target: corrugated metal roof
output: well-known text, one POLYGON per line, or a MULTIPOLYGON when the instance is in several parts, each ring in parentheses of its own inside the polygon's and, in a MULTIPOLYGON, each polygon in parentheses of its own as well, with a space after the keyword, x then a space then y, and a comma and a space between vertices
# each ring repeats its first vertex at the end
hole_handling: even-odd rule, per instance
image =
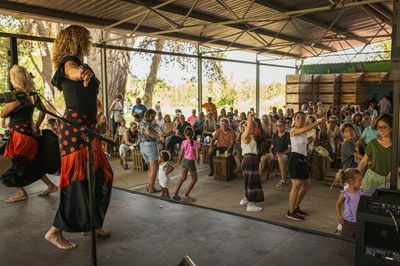
POLYGON ((339 6, 329 6, 332 1, 320 0, 304 0, 300 1, 286 0, 212 0, 154 0, 150 1, 140 0, 70 0, 66 1, 56 0, 11 0, 0 2, 0 12, 4 14, 29 17, 62 22, 81 24, 94 27, 101 28, 123 21, 119 24, 113 26, 111 30, 123 33, 129 33, 141 23, 137 30, 137 34, 157 36, 162 38, 183 40, 226 49, 239 49, 257 53, 286 57, 303 58, 331 52, 352 46, 380 40, 389 39, 392 30, 391 21, 393 3, 389 1, 370 0, 356 1, 345 1, 339 6), (310 11, 311 7, 319 9, 310 11))

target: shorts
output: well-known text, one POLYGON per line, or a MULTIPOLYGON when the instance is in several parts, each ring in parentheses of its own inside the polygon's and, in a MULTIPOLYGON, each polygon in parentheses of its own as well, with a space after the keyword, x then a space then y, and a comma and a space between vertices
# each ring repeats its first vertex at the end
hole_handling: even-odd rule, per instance
POLYGON ((189 160, 184 158, 182 163, 182 167, 186 168, 191 172, 196 171, 196 169, 195 160, 189 160))
POLYGON ((292 152, 290 157, 288 166, 289 170, 290 177, 291 179, 306 180, 310 179, 310 163, 309 158, 303 155, 298 153, 292 152))
POLYGON ((145 162, 147 163, 150 161, 154 161, 158 160, 158 152, 157 143, 155 142, 143 142, 145 143, 140 143, 140 151, 142 155, 145 162))

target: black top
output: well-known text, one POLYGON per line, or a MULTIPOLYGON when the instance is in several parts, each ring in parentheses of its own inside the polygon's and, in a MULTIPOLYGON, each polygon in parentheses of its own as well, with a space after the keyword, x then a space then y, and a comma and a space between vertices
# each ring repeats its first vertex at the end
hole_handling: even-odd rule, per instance
POLYGON ((178 130, 180 135, 183 136, 184 136, 184 132, 187 127, 191 127, 190 123, 189 123, 186 121, 185 120, 183 124, 181 123, 179 123, 179 125, 177 127, 178 130))
MULTIPOLYGON (((81 61, 76 57, 72 56, 68 56, 63 59, 59 65, 58 69, 54 75, 51 83, 59 89, 63 91, 66 105, 66 108, 77 110, 81 110, 85 114, 86 114, 91 121, 97 121, 96 113, 97 115, 97 96, 99 89, 99 80, 93 75, 87 87, 83 87, 83 81, 75 81, 65 78, 64 67, 65 63, 69 61, 73 61, 79 66, 83 65, 81 61)), ((85 67, 90 69, 86 64, 85 67)))
POLYGON ((274 153, 278 153, 286 151, 288 149, 288 145, 290 145, 290 135, 287 131, 282 137, 279 137, 278 132, 274 134, 272 138, 272 144, 274 147, 274 153))
POLYGON ((21 101, 21 104, 10 113, 10 126, 11 126, 18 122, 22 122, 31 121, 33 115, 34 109, 34 107, 23 101, 21 101))

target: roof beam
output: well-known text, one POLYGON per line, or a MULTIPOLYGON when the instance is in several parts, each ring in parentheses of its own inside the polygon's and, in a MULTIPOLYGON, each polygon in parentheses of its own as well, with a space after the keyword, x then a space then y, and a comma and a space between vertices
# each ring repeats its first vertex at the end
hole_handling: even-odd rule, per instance
POLYGON ((376 4, 372 4, 364 6, 367 10, 379 20, 384 23, 391 26, 392 24, 392 19, 391 21, 392 15, 384 6, 376 4))
MULTIPOLYGON (((329 30, 336 33, 363 43, 367 43, 368 41, 367 39, 359 36, 355 34, 348 32, 344 29, 343 29, 336 26, 335 27, 331 27, 329 30)), ((330 25, 325 24, 311 17, 311 15, 304 15, 300 16, 296 16, 297 19, 314 25, 324 29, 328 29, 330 25)), ((255 0, 255 4, 256 3, 260 5, 277 11, 283 13, 294 11, 271 3, 269 1, 261 0, 255 0)))
MULTIPOLYGON (((212 14, 200 12, 193 10, 188 17, 211 23, 218 23, 220 24, 227 21, 226 19, 212 14)), ((256 29, 250 29, 242 23, 238 23, 236 24, 228 24, 224 26, 244 31, 254 32, 254 33, 271 37, 273 38, 276 37, 277 32, 265 29, 258 28, 256 29)), ((167 12, 178 15, 185 16, 188 14, 187 8, 174 3, 165 6, 159 7, 158 10, 167 12)), ((300 42, 303 40, 286 34, 281 33, 277 38, 282 40, 289 41, 295 43, 300 42)), ((336 52, 335 48, 322 44, 317 43, 314 47, 332 52, 336 52)), ((147 6, 153 7, 158 5, 162 2, 158 0, 156 1, 146 2, 147 6)), ((118 0, 128 3, 137 5, 137 2, 134 0, 118 0)))
MULTIPOLYGON (((111 20, 68 12, 30 5, 13 2, 8 2, 0 1, 0 10, 11 15, 16 15, 30 17, 30 18, 47 19, 60 22, 69 23, 80 23, 97 28, 99 28, 116 23, 118 21, 111 20)), ((299 58, 301 55, 292 53, 288 54, 283 51, 275 51, 266 47, 257 47, 249 45, 234 43, 236 44, 231 44, 231 42, 222 40, 215 40, 210 38, 179 33, 162 34, 161 37, 167 37, 195 42, 203 42, 212 41, 214 44, 225 47, 229 46, 245 50, 256 50, 262 53, 274 54, 280 56, 285 55, 288 57, 299 58)), ((138 25, 131 23, 123 23, 116 26, 115 29, 126 32, 130 32, 138 25)), ((160 29, 144 26, 140 26, 140 32, 151 34, 156 33, 160 29)))

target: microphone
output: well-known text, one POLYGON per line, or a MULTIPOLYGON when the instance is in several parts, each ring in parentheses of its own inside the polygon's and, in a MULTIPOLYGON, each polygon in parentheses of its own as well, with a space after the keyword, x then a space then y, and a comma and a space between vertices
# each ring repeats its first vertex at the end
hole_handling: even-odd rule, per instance
POLYGON ((26 97, 27 96, 37 95, 37 92, 31 92, 27 93, 23 92, 12 91, 8 92, 0 93, 0 103, 7 103, 12 102, 18 99, 22 99, 26 97))

